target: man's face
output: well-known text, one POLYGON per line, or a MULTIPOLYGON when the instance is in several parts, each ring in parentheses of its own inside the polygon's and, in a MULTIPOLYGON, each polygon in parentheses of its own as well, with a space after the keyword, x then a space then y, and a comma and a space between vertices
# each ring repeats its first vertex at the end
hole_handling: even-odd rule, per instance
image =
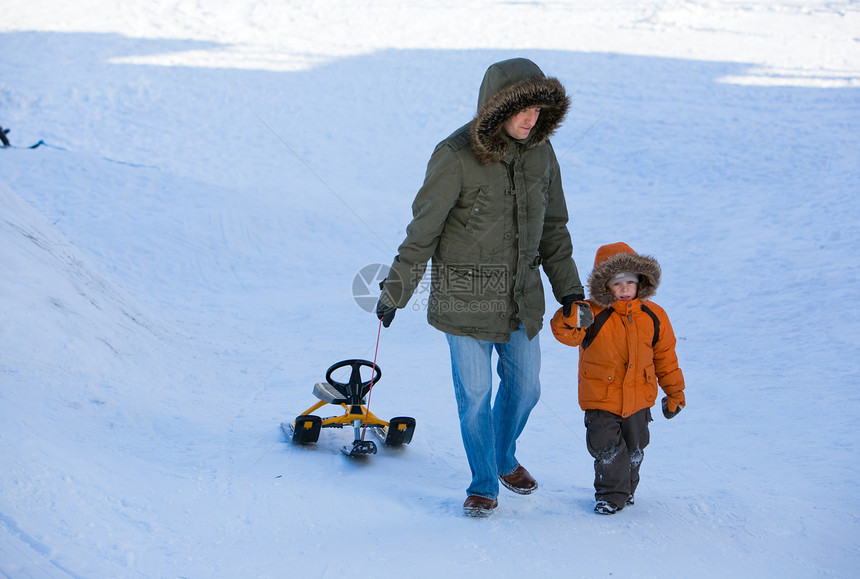
POLYGON ((506 121, 503 127, 506 133, 515 140, 522 140, 527 138, 538 119, 541 110, 540 107, 531 107, 521 111, 506 121))

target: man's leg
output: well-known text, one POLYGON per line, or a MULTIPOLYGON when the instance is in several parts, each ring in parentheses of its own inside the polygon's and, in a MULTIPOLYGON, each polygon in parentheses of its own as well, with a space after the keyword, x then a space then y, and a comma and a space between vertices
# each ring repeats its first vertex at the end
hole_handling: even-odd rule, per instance
POLYGON ((492 382, 492 367, 491 363, 492 343, 471 338, 446 334, 451 354, 453 380, 458 409, 462 439, 472 475, 472 480, 466 494, 492 499, 498 496, 499 487, 495 455, 495 442, 491 406, 492 382))
POLYGON ((516 455, 516 442, 526 424, 530 413, 540 398, 540 379, 541 352, 538 336, 528 339, 524 328, 521 324, 519 331, 512 333, 509 343, 494 344, 499 356, 497 371, 501 380, 493 406, 493 416, 496 439, 496 460, 499 475, 510 475, 519 465, 516 455))

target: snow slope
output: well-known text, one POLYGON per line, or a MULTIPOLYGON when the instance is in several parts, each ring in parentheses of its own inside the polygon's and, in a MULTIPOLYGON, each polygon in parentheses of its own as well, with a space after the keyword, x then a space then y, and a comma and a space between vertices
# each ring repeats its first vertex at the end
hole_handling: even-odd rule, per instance
POLYGON ((4 3, 0 25, 0 122, 15 147, 0 151, 0 575, 8 577, 326 577, 403 573, 415 576, 676 576, 853 577, 860 566, 858 435, 860 334, 852 294, 858 283, 860 235, 860 4, 850 1, 662 0, 582 2, 249 2, 12 0, 4 3), (489 63, 514 56, 529 56, 573 93, 574 108, 553 142, 561 161, 577 261, 585 279, 598 246, 621 239, 660 260, 665 278, 656 298, 674 321, 689 407, 671 423, 656 415, 636 505, 611 518, 592 514, 592 469, 574 389, 576 353, 543 332, 543 397, 520 441, 518 456, 542 485, 531 497, 502 493, 498 511, 488 520, 469 520, 459 514, 469 474, 459 435, 444 337, 426 324, 421 292, 382 335, 377 356, 384 375, 370 401, 380 418, 411 414, 418 422, 413 444, 357 462, 339 454, 350 433, 325 431, 315 448, 288 445, 278 426, 313 404, 312 388, 332 362, 375 355, 378 322, 353 299, 355 275, 366 266, 391 261, 410 217, 410 205, 433 145, 473 115, 479 81, 489 63))

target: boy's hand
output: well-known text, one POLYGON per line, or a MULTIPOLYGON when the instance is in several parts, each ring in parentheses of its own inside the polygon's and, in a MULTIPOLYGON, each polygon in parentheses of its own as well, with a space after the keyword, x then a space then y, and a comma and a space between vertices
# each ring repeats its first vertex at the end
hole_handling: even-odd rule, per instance
POLYGON ((677 415, 685 406, 683 402, 673 405, 675 406, 675 410, 670 410, 670 401, 668 396, 662 398, 662 411, 666 419, 670 419, 677 415))
POLYGON ((577 302, 578 310, 578 321, 577 328, 584 328, 589 326, 594 322, 593 314, 589 305, 585 302, 577 302))

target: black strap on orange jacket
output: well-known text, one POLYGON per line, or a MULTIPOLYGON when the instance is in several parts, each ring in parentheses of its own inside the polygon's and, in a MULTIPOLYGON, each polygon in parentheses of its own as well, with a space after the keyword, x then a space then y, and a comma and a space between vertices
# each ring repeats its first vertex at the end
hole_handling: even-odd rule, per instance
MULTIPOLYGON (((585 338, 581 345, 583 349, 587 349, 596 337, 600 330, 615 310, 612 307, 604 309, 594 317, 593 323, 587 328, 585 338)), ((659 338, 660 324, 659 320, 656 314, 649 308, 646 305, 642 304, 640 309, 644 312, 651 318, 654 328, 652 343, 652 348, 655 346, 659 338)))

